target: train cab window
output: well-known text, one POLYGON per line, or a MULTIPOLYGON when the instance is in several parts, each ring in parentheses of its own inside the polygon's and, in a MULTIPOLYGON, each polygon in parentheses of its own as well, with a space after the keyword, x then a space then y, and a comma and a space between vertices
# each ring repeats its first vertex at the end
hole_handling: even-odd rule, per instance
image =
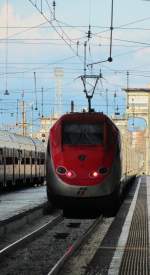
POLYGON ((94 145, 103 144, 104 134, 103 135, 104 130, 103 123, 99 124, 101 123, 93 124, 70 123, 68 124, 64 124, 63 127, 63 141, 62 139, 63 144, 76 145, 94 145))

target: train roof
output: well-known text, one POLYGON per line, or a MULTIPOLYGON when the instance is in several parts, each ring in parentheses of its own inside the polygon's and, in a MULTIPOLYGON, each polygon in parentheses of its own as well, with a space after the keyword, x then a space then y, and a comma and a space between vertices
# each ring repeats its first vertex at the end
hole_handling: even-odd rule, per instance
POLYGON ((111 120, 108 116, 101 112, 74 112, 70 113, 67 113, 61 116, 58 120, 58 121, 61 120, 59 121, 63 120, 61 121, 66 120, 71 118, 74 119, 81 119, 86 117, 87 119, 90 118, 88 119, 92 118, 95 119, 93 118, 98 119, 107 119, 111 121, 111 120))
POLYGON ((46 151, 46 147, 45 143, 44 143, 38 139, 32 139, 33 143, 34 141, 35 146, 39 147, 38 148, 38 151, 45 152, 46 151))
POLYGON ((106 121, 111 125, 112 125, 113 129, 114 127, 116 131, 119 131, 117 127, 112 120, 108 116, 101 112, 71 112, 73 113, 68 113, 61 116, 54 125, 56 124, 60 124, 66 121, 70 122, 68 121, 72 120, 70 121, 76 121, 78 120, 80 122, 86 118, 88 122, 89 119, 89 122, 94 122, 94 120, 98 122, 99 121, 106 121))
POLYGON ((2 131, 1 129, 0 134, 0 147, 4 147, 11 148, 19 149, 24 150, 22 149, 31 150, 35 150, 35 146, 39 147, 38 148, 38 151, 45 151, 45 148, 43 143, 37 139, 32 139, 31 137, 23 136, 18 134, 12 133, 8 131, 2 131))

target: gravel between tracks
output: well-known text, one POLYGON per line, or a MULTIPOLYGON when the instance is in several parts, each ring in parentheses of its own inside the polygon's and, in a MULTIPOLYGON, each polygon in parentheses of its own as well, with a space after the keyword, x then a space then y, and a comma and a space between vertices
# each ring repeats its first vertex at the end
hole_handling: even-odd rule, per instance
POLYGON ((75 240, 79 238, 89 227, 93 222, 93 220, 74 220, 68 219, 63 221, 56 226, 52 229, 50 229, 36 240, 32 241, 32 242, 22 249, 18 250, 9 257, 5 257, 1 265, 1 269, 0 274, 7 275, 46 275, 48 272, 64 253, 72 244, 75 240), (74 223, 81 226, 72 227, 74 223))
POLYGON ((114 219, 115 218, 109 218, 105 219, 103 218, 102 222, 97 226, 95 231, 84 245, 78 250, 76 252, 65 265, 63 269, 59 272, 59 275, 84 275, 86 267, 94 255, 96 251, 100 245, 101 242, 109 228, 114 219))
POLYGON ((55 217, 57 216, 57 212, 52 213, 54 214, 49 215, 45 215, 26 224, 22 226, 16 230, 14 230, 7 232, 4 235, 0 236, 0 250, 12 243, 16 241, 24 236, 37 229, 41 226, 47 223, 55 217))

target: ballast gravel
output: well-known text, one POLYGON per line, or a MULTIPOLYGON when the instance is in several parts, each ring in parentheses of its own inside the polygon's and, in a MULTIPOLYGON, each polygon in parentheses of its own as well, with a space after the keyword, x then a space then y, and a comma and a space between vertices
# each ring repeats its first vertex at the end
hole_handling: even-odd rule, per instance
POLYGON ((2 264, 1 262, 0 274, 7 275, 46 275, 60 258, 61 258, 66 251, 92 224, 95 220, 79 220, 65 219, 57 225, 52 229, 50 229, 45 233, 39 237, 35 240, 25 246, 21 249, 17 249, 17 251, 12 255, 8 257, 4 257, 2 264), (71 226, 75 223, 79 223, 77 227, 71 226))

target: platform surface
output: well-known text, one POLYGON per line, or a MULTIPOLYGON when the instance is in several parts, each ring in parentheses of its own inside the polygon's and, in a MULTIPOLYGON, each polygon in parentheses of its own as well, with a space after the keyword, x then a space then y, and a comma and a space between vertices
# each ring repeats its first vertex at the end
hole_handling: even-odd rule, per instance
POLYGON ((108 231, 91 261, 88 265, 84 274, 85 275, 143 275, 150 275, 150 217, 150 176, 143 176, 136 179, 124 201, 120 209, 115 218, 108 231))
POLYGON ((12 192, 11 193, 3 194, 0 195, 0 222, 7 219, 19 214, 25 211, 27 211, 47 201, 46 191, 46 187, 44 186, 40 186, 42 187, 35 187, 21 190, 12 192))

